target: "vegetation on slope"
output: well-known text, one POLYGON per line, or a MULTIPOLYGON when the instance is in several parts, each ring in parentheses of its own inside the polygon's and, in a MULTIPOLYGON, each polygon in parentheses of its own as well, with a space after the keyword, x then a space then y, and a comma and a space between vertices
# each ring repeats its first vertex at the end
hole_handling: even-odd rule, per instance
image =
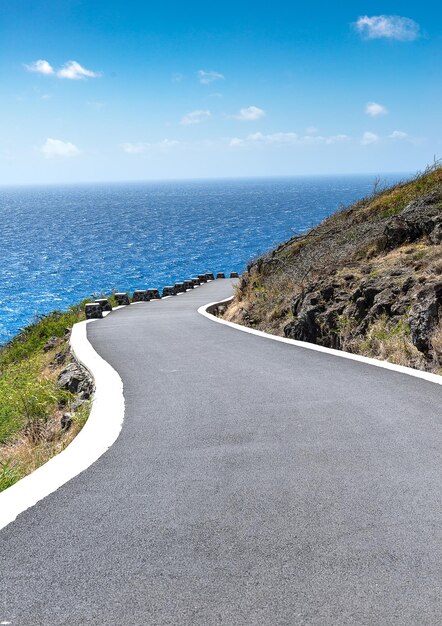
POLYGON ((69 330, 73 324, 85 318, 81 305, 70 308, 67 312, 55 312, 38 318, 0 350, 0 491, 8 487, 35 469, 64 448, 80 430, 87 418, 89 410, 89 403, 78 398, 67 385, 60 384, 59 377, 65 368, 74 367, 69 350, 69 330))
POLYGON ((414 178, 384 190, 378 191, 330 217, 307 233, 293 238, 249 265, 247 273, 243 274, 234 300, 225 313, 227 319, 272 333, 431 371, 442 373, 442 168, 437 164, 414 178))

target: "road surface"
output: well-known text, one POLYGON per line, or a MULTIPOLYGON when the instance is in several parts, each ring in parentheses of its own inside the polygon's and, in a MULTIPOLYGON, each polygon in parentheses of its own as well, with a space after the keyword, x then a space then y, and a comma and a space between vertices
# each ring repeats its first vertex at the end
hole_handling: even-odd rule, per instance
POLYGON ((17 626, 205 625, 420 625, 442 623, 442 464, 441 387, 420 379, 247 334, 197 315, 198 306, 230 296, 231 280, 218 280, 174 298, 124 308, 88 326, 88 337, 97 351, 119 372, 124 384, 126 412, 122 433, 112 448, 87 470, 24 513, 0 532, 1 622, 17 626))

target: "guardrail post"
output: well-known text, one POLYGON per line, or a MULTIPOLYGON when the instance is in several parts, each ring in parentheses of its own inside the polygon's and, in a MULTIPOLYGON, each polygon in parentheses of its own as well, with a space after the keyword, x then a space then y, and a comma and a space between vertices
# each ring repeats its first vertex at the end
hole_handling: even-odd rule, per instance
POLYGON ((150 301, 150 298, 147 290, 134 290, 132 298, 132 302, 150 301))
POLYGON ((112 311, 112 306, 108 300, 109 299, 104 298, 100 298, 95 301, 98 305, 99 304, 103 312, 104 311, 112 311))
POLYGON ((102 310, 102 309, 99 303, 95 302, 93 303, 87 303, 85 306, 85 313, 86 319, 99 319, 103 317, 102 310))
POLYGON ((119 306, 120 305, 129 305, 130 301, 127 293, 121 292, 117 292, 119 293, 115 293, 115 298, 119 306))

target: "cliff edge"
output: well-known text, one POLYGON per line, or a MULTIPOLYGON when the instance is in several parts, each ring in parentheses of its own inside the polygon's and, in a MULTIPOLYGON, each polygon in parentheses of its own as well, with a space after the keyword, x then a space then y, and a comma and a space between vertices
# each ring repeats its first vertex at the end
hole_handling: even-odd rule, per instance
POLYGON ((294 237, 250 264, 237 287, 235 298, 224 314, 225 319, 275 334, 442 374, 442 167, 435 165, 412 179, 378 192, 333 215, 305 234, 294 237))

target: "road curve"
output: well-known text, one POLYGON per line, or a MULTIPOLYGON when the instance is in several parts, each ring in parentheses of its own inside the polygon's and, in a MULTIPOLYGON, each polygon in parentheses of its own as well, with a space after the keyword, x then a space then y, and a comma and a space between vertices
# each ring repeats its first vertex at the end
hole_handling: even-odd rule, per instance
POLYGON ((117 370, 123 381, 127 412, 122 431, 114 446, 87 470, 24 513, 0 532, 1 622, 15 626, 136 625, 331 625, 440 624, 442 620, 442 466, 441 387, 427 381, 243 333, 197 314, 199 305, 228 297, 232 289, 230 280, 218 280, 174 298, 128 307, 88 326, 89 339, 99 354, 117 370))

